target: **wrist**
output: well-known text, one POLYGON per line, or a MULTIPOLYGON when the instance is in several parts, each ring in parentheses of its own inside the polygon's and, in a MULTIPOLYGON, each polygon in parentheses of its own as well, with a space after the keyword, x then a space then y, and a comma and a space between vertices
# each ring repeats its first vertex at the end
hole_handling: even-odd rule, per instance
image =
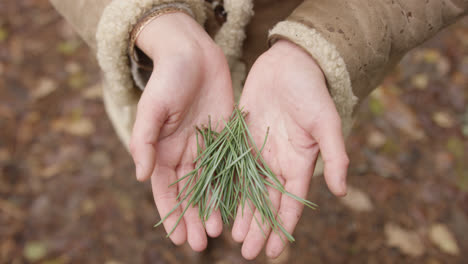
POLYGON ((183 12, 173 12, 171 13, 166 13, 149 22, 141 31, 136 39, 135 44, 139 48, 149 57, 155 61, 157 54, 167 53, 173 50, 177 53, 177 49, 182 49, 192 43, 197 42, 201 39, 200 35, 206 34, 203 28, 189 15, 183 12))
POLYGON ((319 65, 313 57, 304 49, 300 46, 291 41, 283 39, 280 39, 273 44, 268 51, 279 57, 280 61, 290 61, 295 64, 306 63, 308 67, 312 69, 316 72, 323 76, 323 73, 319 65))

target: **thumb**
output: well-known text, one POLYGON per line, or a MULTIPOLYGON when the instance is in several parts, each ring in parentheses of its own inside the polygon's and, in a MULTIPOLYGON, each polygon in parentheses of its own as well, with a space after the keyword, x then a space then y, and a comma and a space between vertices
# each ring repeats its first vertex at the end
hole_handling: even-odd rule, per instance
POLYGON ((136 169, 136 176, 138 181, 144 181, 150 178, 156 163, 156 148, 161 128, 164 124, 167 118, 168 112, 167 108, 164 103, 154 100, 157 98, 156 89, 151 89, 154 88, 150 80, 139 101, 137 110, 136 119, 133 129, 130 146, 130 151, 134 161, 136 169))
POLYGON ((341 128, 341 122, 338 113, 335 112, 330 119, 328 118, 318 126, 314 132, 318 141, 322 158, 324 162, 324 175, 327 185, 332 193, 337 196, 346 196, 346 178, 349 161, 345 148, 344 139, 341 128))

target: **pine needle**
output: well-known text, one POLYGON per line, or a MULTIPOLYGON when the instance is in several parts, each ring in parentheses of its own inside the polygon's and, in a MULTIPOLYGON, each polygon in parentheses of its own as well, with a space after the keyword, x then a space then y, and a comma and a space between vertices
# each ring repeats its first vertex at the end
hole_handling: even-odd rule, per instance
POLYGON ((268 128, 261 148, 257 147, 245 121, 246 113, 236 107, 228 122, 224 122, 224 129, 218 133, 212 127, 211 118, 209 118, 208 126, 196 127, 197 156, 194 161, 195 169, 185 175, 169 186, 185 181, 177 197, 179 201, 173 209, 154 226, 160 226, 183 202, 187 202, 185 207, 172 229, 167 236, 171 235, 190 206, 198 208, 200 218, 204 224, 215 210, 219 210, 223 223, 228 224, 234 219, 240 206, 243 214, 246 201, 250 201, 253 206, 247 205, 252 212, 257 209, 260 215, 260 219, 254 216, 255 220, 260 227, 266 224, 270 226, 274 232, 284 234, 288 241, 294 242, 293 236, 286 231, 276 216, 277 212, 273 210, 267 187, 270 187, 298 201, 311 209, 315 209, 317 205, 286 191, 284 187, 265 161, 261 154, 267 142, 269 132, 268 128), (202 140, 204 146, 200 145, 202 140))

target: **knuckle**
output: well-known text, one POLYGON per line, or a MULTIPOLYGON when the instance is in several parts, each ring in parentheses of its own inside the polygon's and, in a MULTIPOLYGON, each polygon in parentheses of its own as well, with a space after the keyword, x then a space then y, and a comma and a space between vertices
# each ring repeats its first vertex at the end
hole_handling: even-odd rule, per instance
POLYGON ((347 168, 349 165, 349 161, 350 163, 348 156, 345 154, 341 155, 339 155, 335 157, 329 158, 323 158, 325 163, 326 164, 330 164, 334 167, 343 167, 347 168))
MULTIPOLYGON (((157 193, 154 194, 154 197, 155 201, 160 202, 168 202, 176 200, 177 197, 176 192, 168 191, 167 192, 157 193)), ((171 187, 169 188, 173 188, 175 187, 171 187)))
POLYGON ((291 207, 284 207, 286 208, 281 208, 280 215, 281 220, 284 221, 285 219, 289 219, 288 222, 291 219, 295 219, 293 220, 296 221, 300 218, 301 214, 301 208, 291 207))

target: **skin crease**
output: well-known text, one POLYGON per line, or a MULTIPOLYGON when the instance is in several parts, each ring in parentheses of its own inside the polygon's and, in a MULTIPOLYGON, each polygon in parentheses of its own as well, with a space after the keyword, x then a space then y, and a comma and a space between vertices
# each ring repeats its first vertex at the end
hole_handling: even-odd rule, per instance
MULTIPOLYGON (((214 123, 229 119, 234 103, 229 69, 223 53, 196 21, 182 13, 162 15, 146 26, 137 39, 137 44, 154 62, 155 68, 138 104, 137 116, 132 135, 130 148, 136 167, 138 180, 143 181, 150 177, 155 203, 162 218, 177 204, 176 198, 178 191, 186 182, 182 180, 178 186, 167 187, 193 169, 193 161, 196 156, 195 126, 208 123, 208 115, 214 123), (154 36, 165 36, 160 39, 154 36)), ((181 245, 187 241, 194 251, 203 251, 207 245, 207 234, 213 237, 219 236, 222 231, 222 222, 219 212, 215 212, 206 223, 206 231, 198 215, 198 209, 191 207, 170 237, 174 244, 181 245)), ((180 209, 174 212, 163 224, 168 233, 172 229, 181 213, 180 209)))
MULTIPOLYGON (((246 120, 257 144, 261 145, 268 126, 270 130, 269 137, 262 155, 273 171, 280 179, 288 191, 302 198, 306 196, 319 152, 321 153, 325 163, 325 176, 329 189, 338 197, 346 194, 345 178, 349 161, 345 149, 341 128, 341 121, 327 88, 324 76, 316 62, 301 48, 287 40, 280 40, 257 59, 248 76, 239 105, 249 112, 246 120)), ((266 226, 261 227, 267 238, 265 239, 259 226, 252 216, 252 212, 246 207, 243 218, 239 212, 233 227, 232 234, 235 241, 243 243, 242 254, 246 259, 254 259, 265 245, 267 257, 277 258, 284 249, 285 245, 279 235, 273 232, 266 226)), ((270 190, 270 197, 278 217, 287 231, 292 233, 302 213, 303 205, 286 195, 281 195, 277 190, 270 190)), ((258 220, 260 215, 254 212, 258 220)))
MULTIPOLYGON (((233 109, 233 95, 229 70, 225 57, 220 49, 200 26, 190 17, 181 13, 162 15, 147 25, 138 38, 137 45, 155 62, 155 69, 139 102, 136 121, 133 131, 130 149, 136 166, 137 179, 143 181, 151 178, 153 193, 159 213, 163 217, 175 206, 178 190, 184 183, 168 188, 169 184, 193 169, 192 163, 196 155, 196 146, 194 126, 208 123, 209 114, 213 123, 229 117, 233 109)), ((262 145, 267 127, 270 127, 269 139, 263 153, 265 160, 283 183, 288 191, 300 197, 306 196, 319 152, 325 161, 325 176, 329 189, 338 197, 346 194, 345 178, 349 161, 345 150, 340 118, 327 89, 324 76, 316 62, 303 50, 291 42, 280 40, 257 60, 249 73, 239 105, 249 112, 246 120, 258 145, 262 145)), ((267 257, 276 258, 286 247, 277 233, 271 233, 267 226, 262 227, 266 235, 266 240, 248 208, 242 218, 240 210, 232 228, 233 240, 243 243, 242 254, 246 259, 254 259, 265 246, 267 257)), ((222 224, 219 212, 214 213, 206 224, 206 231, 199 219, 197 208, 189 208, 170 239, 179 246, 187 241, 194 251, 201 251, 207 247, 207 235, 217 237, 222 231, 222 224)), ((303 206, 289 197, 270 189, 270 198, 286 230, 292 233, 302 213, 303 206)), ((181 212, 179 208, 163 223, 167 232, 171 230, 181 212)))

